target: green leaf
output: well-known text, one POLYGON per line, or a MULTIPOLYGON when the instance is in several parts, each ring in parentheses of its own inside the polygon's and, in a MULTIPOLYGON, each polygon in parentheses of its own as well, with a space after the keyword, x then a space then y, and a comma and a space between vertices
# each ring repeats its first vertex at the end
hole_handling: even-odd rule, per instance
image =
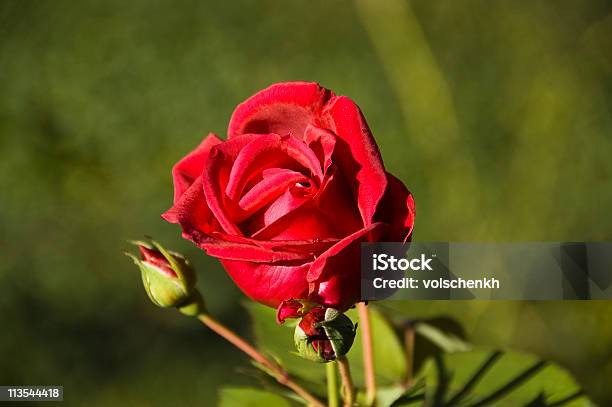
POLYGON ((513 349, 535 354, 544 359, 556 361, 569 369, 580 380, 588 394, 598 395, 597 401, 602 405, 611 405, 609 378, 612 374, 612 362, 609 345, 612 341, 612 301, 544 301, 538 302, 504 301, 384 301, 385 312, 395 315, 401 315, 412 320, 436 318, 443 316, 452 319, 462 327, 468 340, 476 346, 513 349))
MULTIPOLYGON (((403 406, 421 406, 423 402, 423 384, 415 386, 407 390, 403 385, 397 385, 377 388, 376 397, 376 405, 379 407, 387 407, 400 405, 403 406)), ((361 404, 366 405, 366 396, 363 392, 358 394, 358 400, 361 404)))
POLYGON ((445 332, 430 324, 423 322, 417 322, 414 326, 415 332, 424 337, 440 348, 442 351, 451 353, 454 352, 464 352, 471 349, 471 345, 452 333, 445 332))
MULTIPOLYGON (((499 407, 532 406, 549 406, 580 393, 581 389, 568 372, 559 366, 539 360, 530 355, 516 352, 504 353, 481 349, 476 349, 471 351, 439 355, 427 361, 418 376, 425 378, 428 402, 434 405, 467 405, 471 406, 494 405, 499 407)), ((586 397, 580 396, 560 405, 571 407, 593 406, 586 397)))
MULTIPOLYGON (((396 384, 400 382, 404 379, 406 372, 406 360, 403 346, 390 323, 384 317, 373 305, 368 306, 370 313, 375 368, 378 384, 382 386, 388 386, 396 384)), ((355 383, 359 386, 363 386, 364 381, 363 370, 362 339, 362 333, 360 328, 358 327, 357 335, 351 351, 347 354, 351 367, 351 371, 355 383)), ((351 310, 346 313, 355 323, 359 320, 356 310, 351 310)))
POLYGON ((265 391, 244 387, 246 388, 223 388, 220 393, 219 407, 291 407, 291 403, 281 396, 265 391))
POLYGON ((425 398, 425 383, 422 379, 415 382, 410 388, 406 389, 402 387, 402 393, 397 397, 393 400, 389 399, 390 403, 388 406, 399 407, 419 407, 423 406, 425 398))

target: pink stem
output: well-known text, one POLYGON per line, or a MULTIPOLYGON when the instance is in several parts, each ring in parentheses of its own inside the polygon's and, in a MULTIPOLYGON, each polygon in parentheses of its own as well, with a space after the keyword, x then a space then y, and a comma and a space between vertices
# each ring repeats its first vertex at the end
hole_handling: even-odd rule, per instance
POLYGON ((315 397, 299 384, 293 381, 287 372, 277 364, 266 357, 255 348, 228 328, 217 321, 209 315, 202 314, 197 317, 202 323, 221 336, 248 355, 254 360, 264 366, 274 374, 274 376, 279 383, 289 388, 305 400, 312 406, 321 407, 325 407, 324 404, 315 397))
POLYGON ((365 303, 360 301, 357 305, 362 335, 362 345, 364 368, 366 390, 366 394, 368 405, 374 405, 376 398, 376 382, 374 362, 372 338, 371 333, 371 325, 369 316, 369 312, 365 303))

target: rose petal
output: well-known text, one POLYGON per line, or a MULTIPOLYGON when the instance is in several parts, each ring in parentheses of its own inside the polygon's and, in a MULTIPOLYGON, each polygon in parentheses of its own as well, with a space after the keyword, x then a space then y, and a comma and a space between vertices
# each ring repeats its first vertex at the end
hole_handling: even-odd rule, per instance
POLYGON ((304 212, 297 212, 298 208, 311 201, 312 197, 305 194, 296 193, 296 188, 294 187, 287 190, 265 209, 252 216, 244 226, 245 231, 256 239, 269 240, 275 239, 300 240, 305 236, 310 239, 314 236, 321 237, 331 237, 327 234, 321 234, 321 230, 312 228, 308 226, 310 219, 304 212), (293 234, 287 229, 293 226, 298 226, 292 222, 295 216, 299 216, 300 220, 299 224, 302 228, 298 234, 293 234), (284 236, 277 235, 282 232, 284 236))
POLYGON ((245 145, 236 158, 232 166, 225 192, 230 199, 237 200, 250 179, 261 174, 264 169, 276 166, 280 166, 292 168, 297 164, 307 170, 320 183, 323 177, 320 164, 314 153, 305 143, 290 135, 282 136, 275 134, 263 134, 261 135, 252 135, 252 141, 245 145))
POLYGON ((223 142, 214 133, 210 133, 197 147, 183 158, 173 167, 172 172, 174 187, 174 202, 176 203, 180 197, 189 187, 202 173, 205 161, 212 147, 223 142))
POLYGON ((300 260, 305 261, 311 261, 338 241, 337 239, 314 240, 272 241, 259 240, 238 236, 229 235, 221 232, 214 232, 210 234, 199 233, 194 231, 189 236, 191 240, 210 255, 220 259, 241 260, 258 263, 274 263, 300 260))
POLYGON ((326 221, 333 225, 336 232, 335 236, 342 237, 349 235, 363 227, 364 225, 362 221, 356 204, 352 196, 350 187, 348 182, 343 175, 332 166, 326 179, 315 198, 315 205, 326 221))
POLYGON ((234 242, 248 244, 252 244, 264 248, 272 250, 294 251, 307 253, 309 256, 312 255, 318 256, 319 255, 339 241, 339 239, 331 238, 326 239, 292 240, 263 240, 250 238, 242 236, 237 236, 229 235, 219 232, 213 232, 210 237, 228 242, 234 242))
POLYGON ((237 211, 237 204, 228 200, 225 194, 225 190, 229 179, 231 169, 234 161, 242 149, 257 136, 251 135, 242 135, 217 145, 212 148, 204 165, 203 178, 203 188, 208 206, 225 232, 231 234, 241 235, 242 233, 230 217, 230 213, 234 213, 237 211), (234 204, 236 208, 232 208, 234 204))
POLYGON ((371 224, 378 204, 385 192, 387 180, 380 154, 366 122, 359 108, 348 97, 340 96, 329 100, 322 112, 321 117, 324 123, 337 137, 334 155, 334 162, 346 176, 348 180, 357 180, 350 184, 357 199, 360 212, 365 225, 371 224))
POLYGON ((318 258, 312 265, 308 277, 310 282, 309 289, 309 299, 323 305, 341 310, 346 310, 361 300, 361 280, 360 275, 361 243, 368 241, 377 241, 385 231, 387 225, 376 223, 340 242, 318 258))
POLYGON ((308 123, 315 117, 326 101, 334 94, 330 91, 321 87, 316 83, 300 82, 287 82, 275 84, 257 93, 238 106, 233 113, 228 128, 228 138, 232 138, 245 133, 261 133, 292 134, 301 139, 308 123))
POLYGON ((330 132, 324 129, 309 124, 306 128, 304 141, 309 147, 318 157, 325 175, 332 163, 332 156, 335 145, 335 136, 330 132))
POLYGON ((202 177, 200 176, 195 181, 179 198, 177 202, 169 210, 162 214, 162 218, 171 223, 176 223, 180 224, 187 238, 192 239, 191 235, 195 230, 204 233, 209 233, 220 228, 206 202, 203 191, 202 182, 202 177))
POLYGON ((251 244, 243 244, 232 242, 226 242, 218 240, 209 240, 200 243, 199 245, 209 255, 220 259, 245 261, 257 263, 272 263, 285 262, 297 260, 312 260, 315 256, 302 252, 291 252, 279 250, 273 250, 267 249, 251 244))
MULTIPOLYGON (((302 329, 304 333, 310 337, 321 337, 326 338, 325 331, 321 332, 321 327, 317 325, 325 320, 325 313, 326 311, 324 307, 315 307, 304 316, 298 325, 302 329)), ((312 343, 314 346, 316 342, 324 342, 322 341, 316 341, 312 343)), ((315 347, 315 351, 318 351, 316 345, 315 347)))
POLYGON ((293 299, 289 299, 282 302, 277 308, 277 312, 276 319, 278 324, 283 324, 287 318, 298 318, 304 315, 304 307, 303 303, 297 300, 293 299))
POLYGON ((332 172, 314 196, 296 194, 295 188, 286 192, 261 214, 252 218, 246 230, 252 234, 254 238, 266 240, 293 240, 308 239, 314 236, 321 238, 341 238, 358 230, 363 226, 358 210, 353 200, 350 190, 346 185, 341 175, 332 172))
POLYGON ((149 249, 140 244, 138 247, 144 262, 154 266, 161 270, 165 274, 170 277, 176 278, 177 276, 176 272, 172 269, 168 261, 160 251, 154 250, 149 249))
POLYGON ((308 291, 308 284, 304 276, 307 272, 310 266, 311 262, 296 265, 288 264, 262 264, 250 262, 227 260, 222 260, 221 262, 230 276, 245 294, 252 299, 265 305, 276 308, 282 301, 293 298, 299 299, 307 297, 308 291))
POLYGON ((388 180, 387 189, 383 198, 380 204, 375 218, 390 225, 390 228, 384 240, 405 242, 411 238, 416 213, 414 200, 412 195, 401 181, 389 173, 387 173, 388 180))
MULTIPOLYGON (((374 236, 380 235, 381 231, 385 227, 383 223, 378 222, 370 225, 344 238, 317 258, 308 272, 307 277, 308 282, 316 282, 321 276, 325 270, 329 261, 333 259, 344 251, 349 246, 362 241, 375 241, 374 236)), ((349 270, 350 273, 359 273, 359 267, 357 267, 357 271, 349 270)), ((354 256, 358 263, 360 259, 360 256, 354 256)), ((350 268, 345 264, 342 269, 350 268)), ((337 269, 333 272, 337 273, 342 270, 337 269)))
POLYGON ((244 212, 241 217, 243 219, 249 216, 286 191, 291 186, 299 182, 304 182, 309 180, 302 173, 289 170, 284 170, 271 173, 264 171, 262 180, 254 186, 245 194, 240 199, 239 206, 244 212))

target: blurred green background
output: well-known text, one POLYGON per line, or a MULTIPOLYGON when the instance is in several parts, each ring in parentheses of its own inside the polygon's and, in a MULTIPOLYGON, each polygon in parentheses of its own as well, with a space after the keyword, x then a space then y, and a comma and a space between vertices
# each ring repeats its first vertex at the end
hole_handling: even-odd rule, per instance
MULTIPOLYGON (((158 217, 172 203, 171 166, 211 131, 223 135, 234 106, 273 81, 312 80, 354 99, 362 108, 378 142, 387 168, 409 185, 417 200, 416 240, 507 241, 612 240, 612 4, 608 1, 457 1, 197 1, 26 1, 0 0, 0 384, 63 384, 66 406, 215 405, 220 385, 252 382, 237 371, 247 360, 198 324, 171 311, 157 309, 147 300, 134 265, 121 254, 126 240, 148 234, 188 255, 200 271, 200 287, 216 316, 244 334, 250 334, 242 296, 216 263, 181 238, 178 229, 158 217)), ((417 302, 403 306, 407 315, 418 317, 450 316, 461 322, 470 340, 483 344, 529 351, 567 366, 600 405, 612 405, 612 302, 555 303, 417 302)))

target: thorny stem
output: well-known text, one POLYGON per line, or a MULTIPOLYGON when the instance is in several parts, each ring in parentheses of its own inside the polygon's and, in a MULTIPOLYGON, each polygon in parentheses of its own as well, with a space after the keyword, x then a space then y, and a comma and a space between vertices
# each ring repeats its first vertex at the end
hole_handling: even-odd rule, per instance
POLYGON ((367 404, 371 406, 375 404, 376 400, 376 381, 374 364, 372 339, 371 330, 371 325, 369 316, 369 312, 365 303, 360 301, 357 306, 362 335, 362 347, 365 379, 367 404))
POLYGON ((276 363, 266 357, 250 344, 228 328, 217 321, 213 317, 208 314, 202 313, 197 318, 206 326, 221 336, 248 355, 255 361, 267 368, 274 376, 279 383, 289 388, 306 401, 312 406, 319 407, 325 407, 324 404, 304 388, 293 380, 285 370, 276 363))
POLYGON ((344 407, 349 407, 353 406, 354 402, 354 396, 355 392, 350 372, 349 364, 348 359, 344 356, 337 358, 337 363, 339 367, 340 377, 341 375, 343 385, 343 389, 344 407))

